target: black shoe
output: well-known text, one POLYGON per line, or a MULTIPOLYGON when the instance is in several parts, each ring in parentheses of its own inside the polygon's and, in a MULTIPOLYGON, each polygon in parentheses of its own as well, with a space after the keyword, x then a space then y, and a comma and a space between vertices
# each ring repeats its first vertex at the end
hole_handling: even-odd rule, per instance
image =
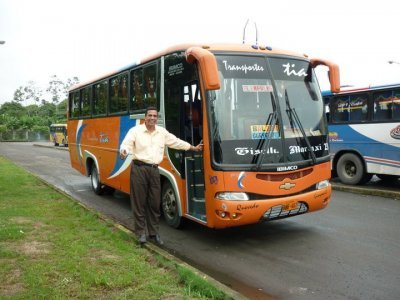
POLYGON ((140 236, 139 234, 138 241, 138 242, 142 245, 146 243, 147 241, 146 236, 145 234, 141 234, 140 236))
POLYGON ((150 238, 152 241, 161 246, 165 244, 164 243, 161 238, 159 234, 155 234, 157 235, 151 235, 150 238))

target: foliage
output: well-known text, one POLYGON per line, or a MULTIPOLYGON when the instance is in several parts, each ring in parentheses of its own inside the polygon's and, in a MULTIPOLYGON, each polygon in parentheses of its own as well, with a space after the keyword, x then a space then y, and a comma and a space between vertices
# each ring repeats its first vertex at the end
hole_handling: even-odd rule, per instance
POLYGON ((16 90, 12 101, 0 105, 0 118, 1 134, 9 131, 22 130, 35 131, 39 128, 40 133, 48 133, 48 126, 53 123, 66 123, 66 118, 68 89, 73 85, 79 83, 79 79, 75 77, 67 79, 65 82, 58 78, 57 75, 52 75, 46 89, 51 101, 47 101, 44 96, 44 91, 33 81, 29 81, 26 86, 21 86, 16 90), (32 102, 35 104, 25 105, 32 102), (42 128, 46 128, 45 132, 42 128))

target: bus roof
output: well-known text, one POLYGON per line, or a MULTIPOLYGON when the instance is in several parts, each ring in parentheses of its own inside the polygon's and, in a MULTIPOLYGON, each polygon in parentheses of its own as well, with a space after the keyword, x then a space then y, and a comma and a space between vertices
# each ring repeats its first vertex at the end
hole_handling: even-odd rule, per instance
MULTIPOLYGON (((389 88, 400 88, 400 83, 395 83, 391 84, 379 85, 374 86, 362 87, 346 87, 342 89, 342 87, 339 93, 334 93, 335 95, 338 94, 343 94, 357 92, 373 90, 377 90, 389 88)), ((329 90, 326 90, 321 92, 322 94, 322 96, 330 96, 334 94, 329 90)))
POLYGON ((131 64, 123 67, 119 69, 105 74, 92 80, 87 81, 73 86, 68 90, 71 91, 78 89, 86 85, 109 77, 117 74, 121 72, 126 71, 140 64, 143 64, 150 61, 165 55, 172 53, 181 51, 185 51, 192 47, 200 47, 207 50, 212 51, 244 52, 260 54, 287 55, 289 56, 300 57, 308 59, 308 56, 305 54, 301 54, 294 52, 266 46, 256 46, 245 44, 180 44, 168 48, 162 51, 156 53, 141 60, 136 63, 131 64))

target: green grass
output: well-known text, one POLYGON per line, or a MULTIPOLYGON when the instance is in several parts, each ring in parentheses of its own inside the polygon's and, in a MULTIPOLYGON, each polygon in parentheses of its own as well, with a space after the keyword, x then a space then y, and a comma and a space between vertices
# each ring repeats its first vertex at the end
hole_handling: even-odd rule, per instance
POLYGON ((138 247, 132 235, 115 228, 112 224, 100 219, 96 214, 86 210, 74 201, 52 189, 33 176, 0 156, 0 299, 65 299, 69 298, 136 299, 229 299, 225 294, 189 270, 155 257, 144 248, 138 247))

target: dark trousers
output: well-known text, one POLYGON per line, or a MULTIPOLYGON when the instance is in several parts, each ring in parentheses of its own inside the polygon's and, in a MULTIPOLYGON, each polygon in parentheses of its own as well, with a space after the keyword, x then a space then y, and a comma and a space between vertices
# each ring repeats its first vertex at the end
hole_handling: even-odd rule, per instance
POLYGON ((130 181, 131 190, 130 194, 131 206, 134 218, 135 232, 138 236, 146 233, 146 227, 149 235, 154 235, 158 234, 159 227, 161 187, 160 180, 159 169, 148 166, 141 166, 135 165, 132 161, 130 181))

